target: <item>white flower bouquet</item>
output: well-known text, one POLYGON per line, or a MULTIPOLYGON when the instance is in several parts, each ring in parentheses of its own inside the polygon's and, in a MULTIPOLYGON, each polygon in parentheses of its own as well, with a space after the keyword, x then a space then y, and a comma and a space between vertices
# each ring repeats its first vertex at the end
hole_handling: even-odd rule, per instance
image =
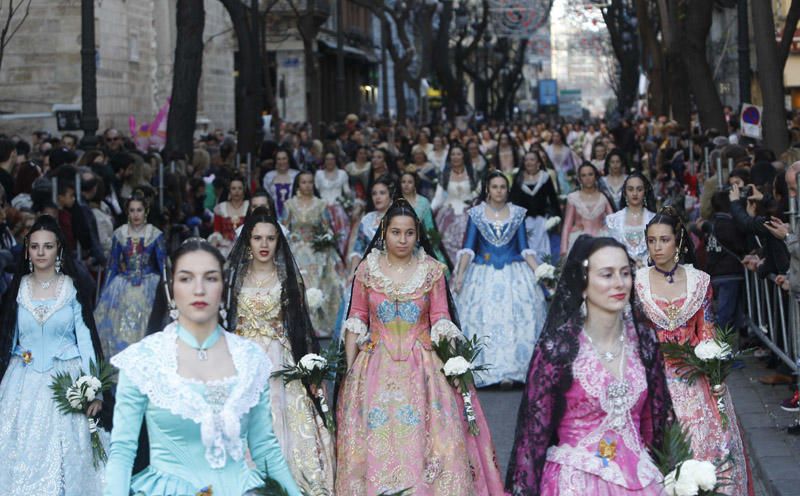
POLYGON ((661 451, 652 447, 653 459, 660 471, 664 476, 664 483, 665 491, 668 496, 725 496, 720 490, 725 485, 716 472, 721 468, 708 461, 702 461, 695 459, 691 448, 691 439, 679 422, 675 421, 665 428, 661 451))
POLYGON ((693 459, 688 459, 680 464, 672 471, 665 476, 664 482, 665 490, 669 496, 703 496, 711 494, 718 494, 716 491, 718 483, 717 479, 716 468, 712 462, 693 459))
POLYGON ((326 426, 331 432, 335 432, 335 419, 327 403, 323 386, 324 381, 334 381, 337 374, 341 373, 345 363, 344 352, 339 343, 335 341, 321 354, 309 353, 303 356, 297 364, 285 367, 273 373, 272 377, 282 377, 285 384, 299 379, 304 385, 308 386, 313 390, 326 426))
POLYGON ((469 426, 470 434, 477 436, 480 432, 471 398, 471 389, 474 385, 474 374, 488 368, 486 365, 476 366, 472 364, 482 348, 476 335, 471 340, 461 339, 449 339, 443 335, 440 340, 432 344, 434 350, 444 364, 442 371, 452 386, 456 388, 461 395, 464 402, 464 413, 469 426))
POLYGON ((330 249, 337 249, 337 237, 325 224, 321 224, 315 229, 313 238, 311 242, 312 248, 315 252, 321 252, 330 249))
POLYGON ((546 219, 545 224, 545 231, 549 231, 558 225, 561 221, 561 217, 557 216, 553 216, 546 219))
POLYGON ((542 281, 554 281, 556 273, 556 269, 554 266, 547 263, 539 264, 535 270, 535 274, 537 282, 542 281))
MULTIPOLYGON (((63 372, 55 375, 49 387, 53 392, 53 399, 58 409, 62 414, 69 415, 76 414, 85 415, 89 406, 100 394, 111 389, 114 382, 115 369, 106 362, 101 362, 99 367, 95 366, 94 362, 90 362, 90 371, 88 375, 81 370, 77 379, 73 380, 69 373, 63 372)), ((95 468, 107 461, 107 454, 102 444, 98 430, 98 419, 90 417, 87 425, 90 433, 93 455, 93 463, 95 468)))
POLYGON ((723 382, 730 372, 733 360, 735 356, 733 350, 735 346, 735 335, 734 330, 717 328, 714 338, 701 341, 695 347, 688 343, 661 343, 661 350, 665 358, 676 363, 676 372, 693 385, 698 377, 705 376, 708 380, 713 394, 716 398, 716 405, 724 428, 728 427, 729 421, 725 399, 723 382))
POLYGON ((321 290, 317 288, 310 288, 306 290, 305 295, 309 310, 315 311, 322 307, 325 297, 321 290))

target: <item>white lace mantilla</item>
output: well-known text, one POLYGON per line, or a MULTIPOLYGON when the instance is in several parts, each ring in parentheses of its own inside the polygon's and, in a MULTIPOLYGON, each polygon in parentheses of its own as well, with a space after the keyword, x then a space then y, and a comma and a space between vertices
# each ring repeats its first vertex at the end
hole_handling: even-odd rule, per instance
POLYGON ((244 448, 241 438, 241 419, 259 400, 267 385, 272 368, 269 359, 259 347, 243 338, 223 331, 236 371, 236 383, 221 408, 215 408, 204 395, 189 386, 193 382, 177 374, 177 340, 176 323, 171 323, 163 331, 147 337, 111 358, 111 363, 125 373, 134 385, 157 407, 167 410, 173 414, 200 425, 202 442, 205 447, 205 457, 211 468, 217 469, 225 467, 227 456, 238 462, 244 457, 244 448))
POLYGON ((482 203, 467 212, 474 224, 486 241, 494 246, 499 247, 507 245, 517 232, 519 227, 525 219, 526 214, 526 210, 510 203, 506 203, 509 209, 509 215, 507 219, 500 221, 490 221, 486 215, 487 203, 482 203))
POLYGON ((47 321, 51 316, 72 300, 77 291, 76 290, 70 277, 66 276, 59 276, 55 300, 54 304, 36 304, 33 299, 32 287, 30 285, 30 275, 27 275, 22 278, 16 300, 18 304, 27 309, 34 317, 40 325, 47 321))
POLYGON ((695 268, 691 265, 682 265, 686 273, 686 283, 687 295, 683 303, 674 316, 670 318, 656 303, 653 297, 650 282, 650 272, 653 267, 645 267, 637 271, 635 279, 637 295, 648 318, 661 329, 668 330, 673 330, 683 325, 695 315, 702 305, 710 282, 710 276, 706 273, 695 268))

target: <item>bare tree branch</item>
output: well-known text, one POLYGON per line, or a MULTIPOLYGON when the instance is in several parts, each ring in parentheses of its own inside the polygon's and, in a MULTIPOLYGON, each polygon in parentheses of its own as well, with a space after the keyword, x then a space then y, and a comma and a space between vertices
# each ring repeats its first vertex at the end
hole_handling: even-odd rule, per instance
MULTIPOLYGON (((18 31, 27 19, 30 12, 31 0, 18 0, 15 4, 15 0, 8 0, 7 14, 0 33, 0 69, 2 65, 5 49, 18 31), (18 15, 19 10, 24 7, 24 11, 21 18, 17 20, 16 25, 14 25, 14 20, 18 15)), ((0 15, 2 12, 2 6, 0 6, 0 15)))

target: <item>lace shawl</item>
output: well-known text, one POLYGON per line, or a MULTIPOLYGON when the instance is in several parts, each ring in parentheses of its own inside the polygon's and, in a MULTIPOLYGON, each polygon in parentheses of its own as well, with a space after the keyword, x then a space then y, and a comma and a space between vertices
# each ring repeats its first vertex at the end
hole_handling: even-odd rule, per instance
POLYGON ((520 225, 525 220, 526 214, 526 210, 510 203, 507 204, 509 208, 509 214, 508 218, 501 221, 494 222, 489 220, 486 215, 487 204, 485 202, 467 211, 474 224, 485 240, 494 246, 499 247, 507 245, 517 232, 520 225), (496 229, 496 223, 499 228, 499 235, 496 229))
POLYGON ((39 324, 43 324, 54 314, 68 303, 72 301, 77 292, 71 278, 66 276, 59 276, 58 286, 56 290, 55 301, 53 304, 41 305, 34 304, 32 289, 30 285, 30 274, 22 277, 16 300, 18 304, 27 309, 34 317, 39 324))
POLYGON ((710 282, 710 276, 706 273, 697 269, 690 265, 682 265, 686 273, 686 280, 687 296, 675 315, 669 316, 654 301, 650 285, 650 279, 649 274, 652 267, 646 267, 637 271, 635 289, 640 302, 640 306, 646 317, 659 328, 665 330, 673 330, 683 325, 691 319, 701 307, 705 298, 710 282))
MULTIPOLYGON (((548 448, 558 444, 557 430, 563 416, 566 405, 565 394, 571 388, 573 380, 572 364, 578 355, 580 347, 579 334, 583 328, 576 318, 557 328, 546 328, 535 349, 528 372, 526 387, 519 410, 514 447, 512 451, 505 485, 513 496, 534 496, 540 494, 541 481, 548 448)), ((655 335, 645 326, 638 326, 634 323, 639 342, 639 354, 647 376, 648 395, 640 426, 643 442, 660 448, 665 426, 672 413, 671 401, 668 393, 663 361, 655 335)))
POLYGON ((236 382, 221 409, 215 410, 206 400, 204 395, 190 387, 191 380, 179 376, 177 370, 177 341, 176 323, 171 323, 163 331, 147 337, 111 358, 111 363, 122 371, 153 405, 180 417, 200 425, 202 441, 205 448, 205 457, 211 468, 217 469, 225 467, 228 455, 237 462, 244 458, 244 447, 241 437, 241 420, 260 399, 267 386, 272 367, 268 357, 256 344, 227 332, 223 333, 236 369, 236 382))

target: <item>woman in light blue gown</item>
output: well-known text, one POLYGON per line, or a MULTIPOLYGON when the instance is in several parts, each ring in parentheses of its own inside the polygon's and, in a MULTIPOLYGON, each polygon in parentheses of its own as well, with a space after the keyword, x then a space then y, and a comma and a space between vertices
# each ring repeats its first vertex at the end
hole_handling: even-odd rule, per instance
POLYGON ((290 473, 272 428, 269 381, 272 365, 264 352, 253 342, 222 330, 219 321, 224 285, 222 255, 205 240, 191 237, 173 254, 171 315, 178 317, 162 331, 149 336, 112 358, 112 364, 120 369, 115 419, 106 473, 105 496, 212 494, 216 496, 238 496, 259 486, 266 472, 293 496, 299 496, 300 492, 290 473), (131 472, 143 418, 147 425, 150 448, 150 466, 131 478, 131 472), (245 458, 247 448, 256 468, 250 469, 245 458))
MULTIPOLYGON (((89 423, 86 417, 76 414, 63 414, 58 410, 49 387, 55 374, 68 373, 76 380, 81 369, 88 374, 90 362, 103 358, 90 307, 91 295, 81 293, 80 284, 75 284, 76 269, 58 224, 54 218, 44 215, 36 221, 26 239, 25 255, 10 288, 3 314, 0 338, 0 454, 0 492, 4 495, 70 496, 79 495, 98 496, 102 489, 102 464, 98 469, 94 467, 89 423)), ((94 417, 103 407, 99 398, 91 404, 87 413, 94 417)))
POLYGON ((495 170, 487 176, 483 195, 484 201, 468 211, 467 233, 463 248, 457 254, 458 263, 453 286, 457 293, 456 302, 464 334, 469 338, 478 336, 484 349, 474 362, 478 365, 487 365, 489 369, 477 374, 476 385, 482 387, 499 383, 504 386, 525 382, 526 374, 533 350, 544 323, 547 309, 542 289, 538 285, 534 271, 538 265, 534 251, 528 248, 525 224, 526 210, 507 201, 509 182, 504 173, 495 170))

